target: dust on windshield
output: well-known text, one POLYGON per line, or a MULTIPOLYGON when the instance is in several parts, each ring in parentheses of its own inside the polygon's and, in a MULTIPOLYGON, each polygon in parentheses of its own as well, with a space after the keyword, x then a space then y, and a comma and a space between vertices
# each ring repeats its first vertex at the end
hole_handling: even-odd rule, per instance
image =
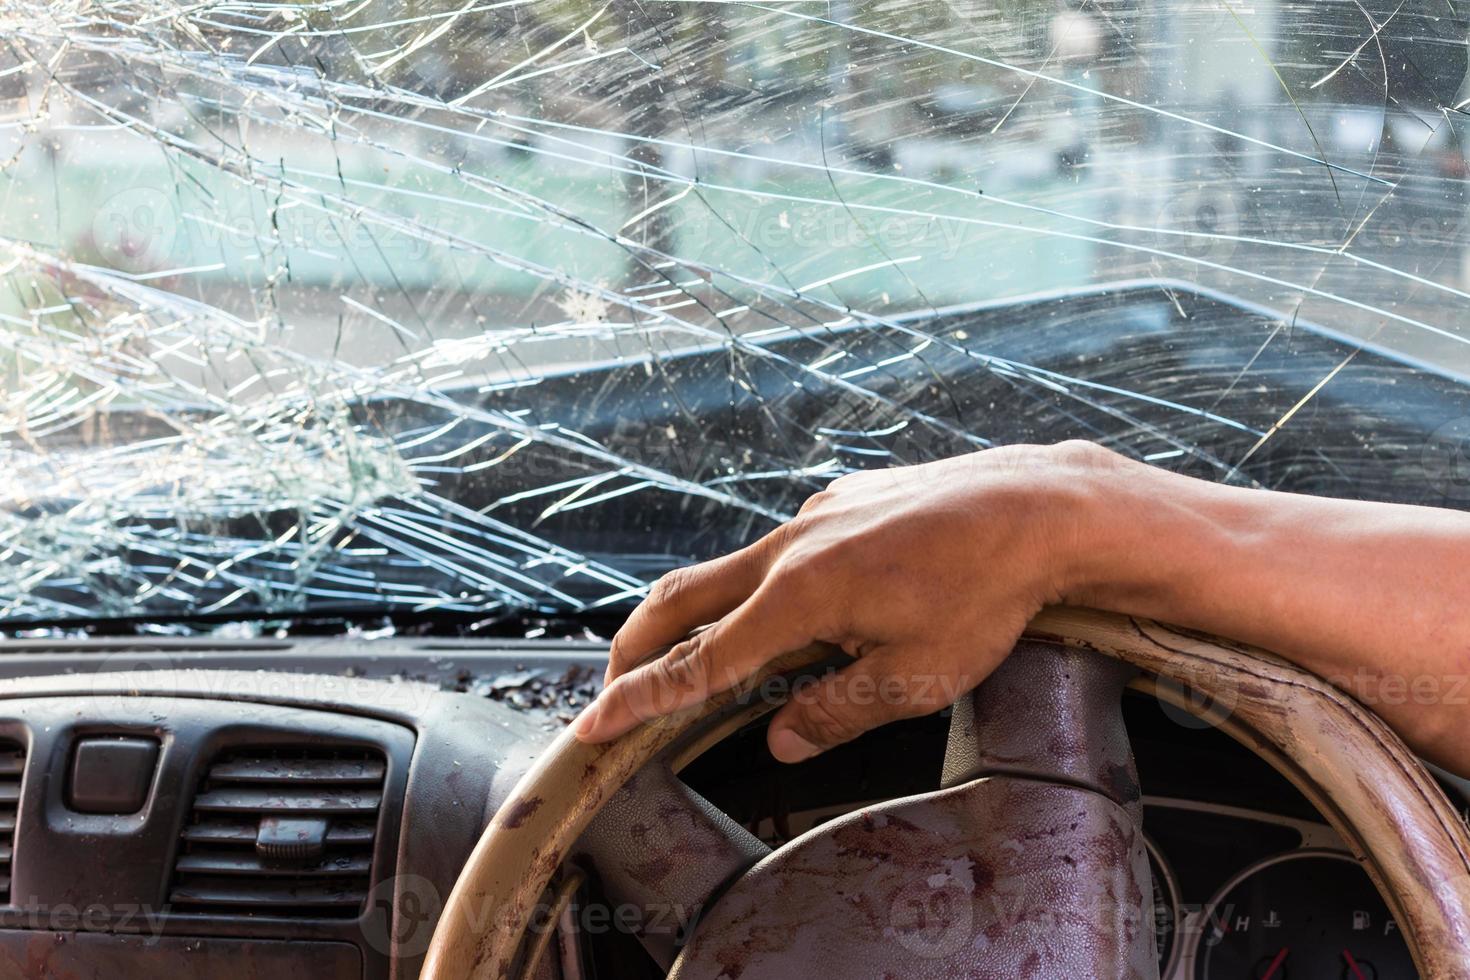
POLYGON ((14 0, 0 9, 0 365, 0 620, 8 624, 371 609, 505 618, 621 608, 667 568, 735 547, 774 527, 833 476, 1025 439, 1089 438, 1160 465, 1236 483, 1459 506, 1470 500, 1470 237, 1466 228, 1467 11, 1446 2, 919 0, 607 0, 333 0, 302 4, 224 0, 14 0))

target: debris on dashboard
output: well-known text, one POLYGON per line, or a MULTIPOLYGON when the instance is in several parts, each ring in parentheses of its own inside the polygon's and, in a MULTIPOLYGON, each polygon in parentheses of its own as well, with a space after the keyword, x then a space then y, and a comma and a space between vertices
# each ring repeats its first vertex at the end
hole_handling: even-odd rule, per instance
POLYGON ((590 668, 574 665, 560 671, 520 669, 501 674, 476 676, 464 672, 460 675, 454 689, 496 701, 515 709, 540 715, 560 723, 570 723, 579 711, 593 699, 601 688, 601 679, 590 668))
POLYGON ((491 677, 478 677, 469 681, 467 689, 470 693, 496 700, 518 709, 537 709, 553 713, 560 720, 569 721, 596 696, 601 686, 600 680, 591 669, 574 665, 561 673, 523 670, 491 677))
MULTIPOLYGON (((422 623, 617 616, 667 569, 734 548, 775 527, 835 475, 1015 442, 1085 437, 1162 466, 1247 485, 1464 506, 1470 499, 1470 332, 1464 100, 1466 11, 1287 0, 1249 7, 1108 0, 1076 6, 948 0, 899 5, 522 0, 488 3, 11 0, 0 20, 0 617, 13 628, 105 620, 192 631, 177 621, 376 615, 422 623)), ((579 682, 499 680, 486 696, 539 705, 584 697, 579 682)))

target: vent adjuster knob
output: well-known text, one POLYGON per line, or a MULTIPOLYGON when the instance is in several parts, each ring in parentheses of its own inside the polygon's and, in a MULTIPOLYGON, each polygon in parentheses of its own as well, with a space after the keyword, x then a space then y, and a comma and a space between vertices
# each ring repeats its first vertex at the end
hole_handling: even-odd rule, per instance
POLYGON ((324 853, 325 838, 328 828, 328 820, 320 818, 280 817, 264 817, 259 822, 255 845, 256 854, 264 860, 301 862, 321 859, 324 853))

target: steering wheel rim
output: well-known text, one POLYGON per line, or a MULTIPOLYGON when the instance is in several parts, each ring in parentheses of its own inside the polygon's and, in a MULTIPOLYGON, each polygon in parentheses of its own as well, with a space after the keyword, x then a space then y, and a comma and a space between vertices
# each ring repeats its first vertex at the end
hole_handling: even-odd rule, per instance
MULTIPOLYGON (((1263 650, 1146 620, 1078 608, 1057 607, 1043 611, 1027 628, 1026 637, 1088 650, 1131 664, 1141 672, 1133 685, 1220 728, 1281 772, 1319 809, 1370 875, 1399 924, 1421 976, 1470 979, 1470 832, 1423 766, 1384 721, 1331 684, 1263 650)), ((436 928, 421 975, 424 980, 509 977, 538 900, 564 857, 598 811, 635 772, 675 742, 699 730, 740 698, 734 689, 687 712, 647 724, 603 745, 586 745, 564 730, 518 783, 485 830, 449 896, 436 928)), ((778 706, 773 699, 760 699, 680 748, 685 762, 740 725, 778 706)), ((833 657, 834 648, 818 643, 771 661, 751 683, 806 668, 833 657)))

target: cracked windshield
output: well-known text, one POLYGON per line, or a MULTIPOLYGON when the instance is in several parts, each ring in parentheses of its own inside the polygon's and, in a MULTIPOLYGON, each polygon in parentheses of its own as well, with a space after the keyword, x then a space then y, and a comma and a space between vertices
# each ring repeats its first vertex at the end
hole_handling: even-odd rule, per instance
POLYGON ((1166 468, 1242 485, 1462 507, 1470 501, 1470 203, 1467 199, 1467 8, 1442 0, 1083 0, 393 0, 287 3, 238 0, 11 0, 0 9, 0 331, 4 334, 0 459, 0 625, 16 633, 106 620, 176 631, 311 615, 403 617, 539 632, 621 615, 662 571, 739 546, 777 526, 834 476, 1014 442, 1087 438, 1166 468))

